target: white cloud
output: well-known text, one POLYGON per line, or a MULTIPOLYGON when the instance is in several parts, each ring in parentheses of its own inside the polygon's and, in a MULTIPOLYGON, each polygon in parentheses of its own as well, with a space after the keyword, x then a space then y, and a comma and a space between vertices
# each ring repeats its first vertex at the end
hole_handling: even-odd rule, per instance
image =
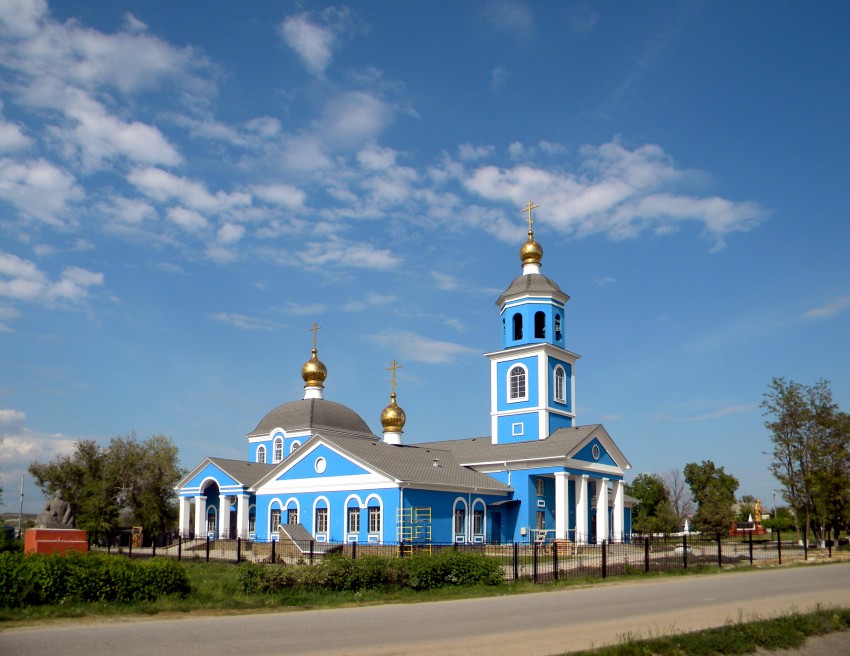
POLYGON ((364 91, 349 91, 336 96, 325 106, 318 131, 325 143, 338 147, 357 147, 376 138, 391 118, 393 113, 390 107, 375 95, 364 91))
POLYGON ((212 318, 218 322, 225 323, 237 328, 248 330, 259 330, 272 331, 280 329, 283 325, 264 319, 236 313, 216 313, 212 318))
POLYGON ((415 361, 430 364, 450 364, 474 354, 479 355, 477 350, 456 343, 434 340, 409 331, 385 331, 369 339, 397 353, 399 358, 404 361, 415 361))
POLYGON ((317 316, 325 313, 327 309, 327 305, 323 303, 311 303, 307 304, 291 302, 286 304, 286 313, 298 316, 317 316))
POLYGON ((807 319, 825 319, 830 318, 847 310, 850 309, 850 295, 842 295, 833 299, 826 304, 819 307, 808 310, 803 316, 807 319))
POLYGON ((534 31, 534 18, 527 5, 517 0, 491 0, 484 6, 484 14, 486 19, 491 26, 511 37, 515 41, 520 41, 529 36, 534 31))
POLYGON ((205 229, 209 226, 207 219, 199 213, 182 207, 173 207, 166 210, 166 215, 169 220, 184 230, 191 232, 197 232, 205 229))
POLYGON ((160 202, 176 201, 194 210, 202 212, 217 212, 236 207, 243 207, 251 204, 251 195, 244 192, 235 192, 230 194, 220 191, 212 195, 202 183, 177 176, 164 170, 154 167, 133 169, 128 176, 128 181, 149 197, 160 202))
POLYGON ((341 45, 343 37, 357 30, 347 7, 329 7, 317 15, 307 12, 287 17, 281 24, 279 30, 281 38, 296 53, 311 74, 322 76, 333 58, 334 50, 341 45))
POLYGON ((17 161, 3 157, 0 161, 0 198, 12 204, 27 215, 57 226, 63 224, 61 219, 65 214, 69 203, 80 200, 85 196, 83 189, 77 185, 73 176, 44 159, 17 161))
MULTIPOLYGON (((11 306, 6 306, 0 305, 0 332, 14 332, 8 322, 12 321, 20 316, 20 312, 15 308, 11 306)), ((0 421, 2 421, 1 417, 0 421)))
POLYGON ((483 145, 475 146, 471 144, 465 143, 458 146, 458 156, 461 161, 473 161, 487 158, 492 156, 495 151, 495 147, 491 145, 483 145))
POLYGON ((456 277, 451 275, 436 271, 432 271, 430 275, 437 285, 438 289, 449 291, 455 290, 459 288, 460 284, 456 277))
POLYGON ((8 122, 2 115, 3 104, 0 100, 0 152, 13 152, 23 150, 29 147, 32 141, 29 137, 24 134, 21 128, 18 124, 8 122))
MULTIPOLYGON (((508 201, 518 206, 531 197, 545 209, 538 216, 562 232, 580 237, 600 233, 619 239, 634 237, 645 231, 666 232, 685 222, 701 224, 705 232, 722 245, 722 237, 730 232, 748 230, 758 224, 766 212, 755 203, 732 201, 717 197, 701 198, 676 194, 674 189, 686 176, 658 146, 648 145, 629 150, 616 141, 597 147, 586 146, 581 149, 583 159, 579 174, 551 168, 545 169, 526 164, 507 169, 490 166, 480 167, 467 176, 464 183, 468 190, 489 201, 508 201)), ((522 146, 511 144, 511 150, 518 153, 522 146)))
POLYGON ((146 221, 156 218, 157 214, 156 210, 148 203, 142 199, 121 197, 114 197, 107 203, 98 204, 95 208, 97 211, 110 217, 121 223, 133 225, 138 225, 146 221))
POLYGON ((19 38, 30 36, 39 30, 39 25, 48 12, 46 0, 5 0, 0 6, 0 30, 4 34, 19 38))
POLYGON ((76 266, 66 267, 58 281, 53 282, 32 262, 10 253, 0 251, 0 296, 22 301, 50 304, 59 301, 77 302, 86 297, 90 287, 103 285, 104 281, 103 273, 93 272, 76 266))
POLYGON ((306 196, 305 192, 293 186, 285 184, 271 184, 269 185, 256 185, 251 187, 250 190, 256 197, 272 204, 294 210, 303 208, 304 203, 306 196))
POLYGON ((501 66, 496 66, 491 72, 491 79, 490 88, 493 93, 497 93, 504 88, 510 76, 509 70, 501 66))
POLYGON ((312 266, 333 266, 385 270, 393 268, 400 263, 400 259, 389 249, 378 249, 368 244, 348 242, 338 238, 331 238, 327 240, 308 243, 298 255, 304 264, 312 266))

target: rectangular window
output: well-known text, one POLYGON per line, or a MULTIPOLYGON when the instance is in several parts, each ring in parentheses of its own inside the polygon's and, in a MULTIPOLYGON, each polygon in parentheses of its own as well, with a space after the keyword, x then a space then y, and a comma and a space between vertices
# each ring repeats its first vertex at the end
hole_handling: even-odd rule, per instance
POLYGON ((463 506, 459 506, 455 508, 454 517, 454 534, 465 534, 466 522, 466 510, 463 506))
POLYGON ((249 533, 255 533, 256 527, 256 514, 252 512, 249 516, 249 524, 248 529, 249 533))
POLYGON ((381 529, 381 511, 380 507, 369 507, 368 511, 369 515, 369 533, 380 533, 381 529))
POLYGON ((349 533, 359 533, 361 524, 361 513, 359 507, 350 507, 347 511, 347 524, 349 533))
POLYGON ((291 525, 299 523, 298 514, 298 509, 287 509, 287 523, 291 525))
POLYGON ((524 427, 523 423, 512 423, 512 436, 522 436, 524 433, 524 427))
POLYGON ((537 530, 545 530, 546 526, 545 517, 546 514, 545 511, 537 511, 536 526, 537 530))
POLYGON ((276 531, 281 522, 281 509, 272 509, 271 512, 270 527, 270 531, 276 531))
POLYGON ((544 496, 545 492, 545 481, 541 478, 537 478, 535 482, 536 484, 536 492, 537 496, 544 496))
POLYGON ((473 534, 478 535, 483 535, 484 531, 484 510, 480 509, 476 509, 473 513, 473 534))
POLYGON ((316 508, 315 525, 315 533, 328 533, 328 508, 316 508))

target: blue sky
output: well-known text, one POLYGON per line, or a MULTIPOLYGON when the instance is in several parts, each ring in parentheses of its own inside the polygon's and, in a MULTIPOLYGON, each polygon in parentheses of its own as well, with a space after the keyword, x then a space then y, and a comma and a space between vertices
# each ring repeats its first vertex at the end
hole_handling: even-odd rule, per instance
MULTIPOLYGON (((208 455, 245 458, 245 436, 273 406, 303 396, 300 368, 309 356, 311 323, 320 323, 319 352, 329 371, 324 397, 354 407, 376 432, 390 389, 388 365, 397 358, 399 404, 407 411, 406 442, 488 435, 489 428, 488 364, 481 354, 499 348, 496 297, 520 271, 518 250, 524 239, 523 204, 537 202, 536 237, 544 248, 543 271, 571 295, 566 318, 567 347, 582 356, 575 371, 578 424, 603 423, 639 473, 660 473, 708 458, 740 478, 740 492, 769 500, 776 485, 767 471, 769 442, 759 404, 774 375, 808 384, 827 378, 841 407, 850 409, 850 227, 850 6, 846 3, 688 3, 450 2, 334 4, 309 2, 11 1, 0 4, 0 461, 5 509, 17 510, 19 478, 30 460, 47 460, 79 440, 162 433, 174 438, 186 468, 208 455)), ((28 483, 25 509, 38 510, 42 496, 28 483)))

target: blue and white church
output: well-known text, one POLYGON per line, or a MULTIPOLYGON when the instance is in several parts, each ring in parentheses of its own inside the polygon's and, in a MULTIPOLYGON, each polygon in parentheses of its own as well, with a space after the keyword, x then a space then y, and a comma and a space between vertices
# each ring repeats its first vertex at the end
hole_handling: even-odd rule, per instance
POLYGON ((328 368, 318 358, 314 323, 312 357, 303 365, 304 396, 271 409, 247 436, 248 458, 241 460, 207 457, 178 483, 180 532, 216 538, 242 537, 263 542, 301 535, 322 542, 405 543, 467 543, 568 540, 578 544, 628 540, 633 500, 624 494, 624 473, 631 465, 601 424, 576 425, 575 370, 579 356, 566 348, 566 307, 569 297, 553 280, 541 274, 542 248, 534 239, 531 202, 524 210, 528 213, 528 238, 520 250, 522 272, 497 299, 500 349, 486 354, 490 364, 490 436, 443 441, 404 443, 405 414, 397 402, 394 360, 390 401, 381 414, 382 436, 375 435, 357 411, 323 397, 328 368))

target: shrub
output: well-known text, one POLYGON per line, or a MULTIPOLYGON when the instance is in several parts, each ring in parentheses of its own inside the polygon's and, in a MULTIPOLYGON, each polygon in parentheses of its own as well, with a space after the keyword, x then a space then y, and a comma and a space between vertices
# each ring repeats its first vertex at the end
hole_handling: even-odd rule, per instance
POLYGON ((75 602, 95 602, 99 601, 118 602, 150 601, 166 595, 186 595, 189 591, 188 573, 180 563, 164 559, 153 559, 149 561, 134 561, 105 555, 72 553, 67 555, 40 555, 0 554, 0 606, 14 607, 75 602))

